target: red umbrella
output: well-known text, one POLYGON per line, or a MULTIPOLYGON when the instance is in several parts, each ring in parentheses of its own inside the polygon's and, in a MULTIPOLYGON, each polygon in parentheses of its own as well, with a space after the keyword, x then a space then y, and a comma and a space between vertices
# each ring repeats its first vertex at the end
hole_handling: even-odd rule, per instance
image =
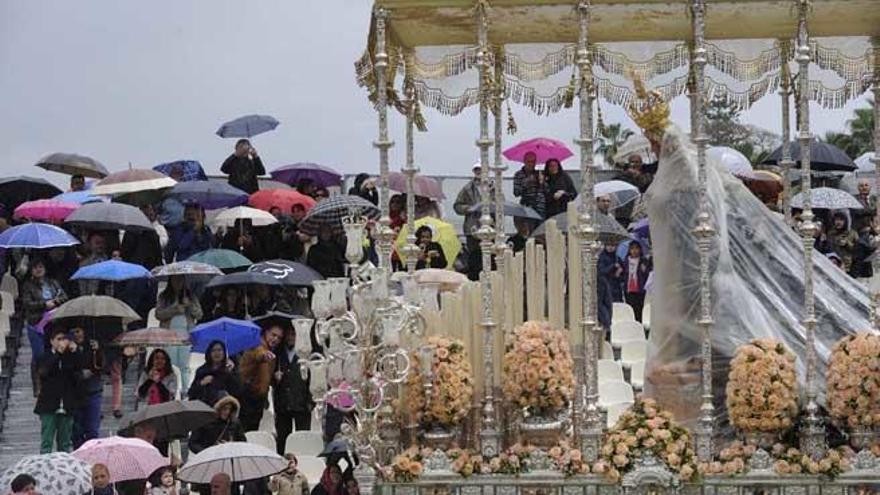
POLYGON ((268 212, 273 207, 279 207, 283 213, 289 214, 293 206, 298 204, 303 206, 307 212, 317 203, 314 199, 299 192, 294 190, 274 189, 261 190, 251 195, 247 204, 251 206, 268 212))
POLYGON ((140 347, 159 347, 183 345, 189 345, 189 339, 179 336, 176 331, 160 328, 148 328, 134 331, 125 332, 116 337, 113 342, 117 345, 123 347, 127 346, 140 347))

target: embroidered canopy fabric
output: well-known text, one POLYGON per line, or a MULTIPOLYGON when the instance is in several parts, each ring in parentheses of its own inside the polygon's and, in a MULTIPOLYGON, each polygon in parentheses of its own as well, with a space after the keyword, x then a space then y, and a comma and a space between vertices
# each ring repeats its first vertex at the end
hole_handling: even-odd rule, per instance
MULTIPOLYGON (((596 96, 611 103, 627 106, 634 96, 632 80, 637 76, 669 99, 685 93, 688 80, 690 21, 687 1, 593 0, 591 10, 590 36, 596 96)), ((391 80, 412 85, 421 104, 453 116, 479 101, 478 89, 475 0, 379 0, 375 5, 388 9, 387 47, 391 80)), ((503 71, 503 81, 493 81, 493 88, 503 88, 507 99, 543 115, 571 105, 579 83, 574 65, 578 24, 574 1, 528 0, 492 0, 488 5, 490 63, 503 71)), ((726 96, 743 110, 780 87, 785 61, 796 76, 792 38, 798 30, 793 0, 711 1, 707 11, 707 97, 726 96)), ((811 36, 811 99, 826 108, 840 108, 869 89, 880 49, 872 49, 872 36, 880 36, 880 2, 876 0, 813 0, 809 28, 811 36)), ((358 82, 375 96, 372 56, 374 32, 371 28, 368 50, 356 64, 358 82)), ((399 93, 392 90, 390 102, 402 109, 399 93)))

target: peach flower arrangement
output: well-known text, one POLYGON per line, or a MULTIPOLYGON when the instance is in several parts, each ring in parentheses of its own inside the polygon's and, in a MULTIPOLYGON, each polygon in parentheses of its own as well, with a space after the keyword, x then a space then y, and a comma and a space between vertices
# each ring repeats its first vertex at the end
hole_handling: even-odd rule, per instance
MULTIPOLYGON (((833 479, 851 468, 851 460, 855 453, 847 447, 829 450, 822 459, 814 460, 796 448, 786 446, 780 443, 776 443, 769 453, 773 461, 773 469, 776 474, 783 475, 796 475, 800 474, 821 475, 833 479)), ((700 473, 706 475, 723 475, 732 476, 747 472, 750 459, 757 450, 756 446, 739 441, 735 441, 720 451, 718 460, 708 463, 700 464, 699 469, 700 473)))
POLYGON ((539 416, 554 414, 564 409, 569 403, 572 397, 574 383, 573 364, 568 341, 564 332, 554 330, 545 322, 528 321, 515 329, 503 359, 503 390, 507 400, 518 407, 528 409, 530 414, 539 416))
POLYGON ((426 409, 425 391, 422 385, 424 379, 421 373, 420 358, 416 353, 411 358, 411 370, 403 396, 404 414, 415 414, 417 422, 428 429, 433 426, 450 427, 459 424, 468 414, 473 395, 473 380, 470 366, 462 341, 438 336, 428 337, 427 345, 434 348, 432 368, 433 378, 430 401, 426 409))
POLYGON ((739 430, 746 432, 780 432, 791 427, 798 412, 798 396, 795 363, 795 356, 778 341, 771 339, 757 339, 738 348, 732 361, 726 390, 727 396, 726 402, 731 421, 739 430))
POLYGON ((563 440, 556 446, 552 447, 549 451, 549 456, 554 462, 555 468, 559 471, 563 473, 565 477, 589 474, 590 470, 589 464, 583 457, 582 453, 579 449, 572 447, 567 440, 563 440))
POLYGON ((632 469, 637 459, 648 454, 652 454, 661 461, 683 481, 689 481, 698 473, 695 454, 691 446, 691 440, 688 431, 673 421, 672 413, 661 409, 653 399, 637 399, 634 405, 620 416, 616 425, 608 432, 600 453, 601 457, 593 467, 593 473, 604 474, 609 481, 616 482, 620 480, 621 476, 632 469))
POLYGON ((863 332, 840 339, 835 345, 832 351, 827 379, 827 396, 831 416, 844 423, 850 428, 880 426, 880 335, 863 332))

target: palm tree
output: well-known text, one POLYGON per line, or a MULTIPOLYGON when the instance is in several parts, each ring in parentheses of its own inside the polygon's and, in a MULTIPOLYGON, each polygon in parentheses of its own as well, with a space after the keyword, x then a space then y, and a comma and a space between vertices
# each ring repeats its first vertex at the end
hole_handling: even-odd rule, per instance
POLYGON ((634 134, 632 130, 625 128, 619 123, 607 125, 602 127, 595 151, 597 153, 601 153, 605 158, 606 163, 613 164, 613 157, 616 155, 619 148, 628 138, 634 134))
POLYGON ((844 151, 850 158, 855 158, 874 149, 873 139, 874 127, 873 107, 876 102, 869 100, 869 107, 855 109, 853 118, 847 121, 847 128, 848 132, 843 133, 833 132, 827 132, 822 140, 837 147, 844 151))

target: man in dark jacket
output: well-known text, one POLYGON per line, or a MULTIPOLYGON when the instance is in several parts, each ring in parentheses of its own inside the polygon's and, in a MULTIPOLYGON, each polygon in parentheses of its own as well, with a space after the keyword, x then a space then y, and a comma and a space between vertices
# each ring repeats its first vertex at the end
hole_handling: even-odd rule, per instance
POLYGON ((276 445, 279 455, 284 455, 287 436, 291 433, 294 422, 297 431, 310 429, 311 423, 311 413, 314 406, 314 402, 309 389, 310 381, 310 373, 303 379, 300 369, 299 358, 295 348, 297 337, 295 329, 287 325, 285 339, 277 352, 276 369, 273 379, 273 395, 275 415, 276 439, 276 445))
POLYGON ((258 177, 265 174, 265 169, 259 156, 256 149, 252 147, 250 142, 246 139, 241 139, 236 143, 234 153, 225 160, 221 167, 221 172, 228 175, 228 184, 242 190, 249 194, 253 194, 259 190, 258 177))
POLYGON ((214 237, 210 230, 204 223, 205 219, 204 211, 198 204, 188 204, 185 208, 185 221, 169 232, 169 241, 165 249, 165 258, 168 263, 185 260, 194 254, 213 247, 214 237))
POLYGON ((41 440, 40 453, 45 454, 57 451, 71 452, 71 445, 73 418, 72 414, 79 406, 79 396, 76 385, 76 378, 79 373, 76 357, 72 354, 78 347, 68 339, 66 332, 63 328, 56 326, 49 335, 50 350, 41 356, 38 363, 38 370, 41 386, 34 411, 41 419, 41 440))
POLYGON ((78 369, 77 384, 79 396, 82 400, 78 407, 73 413, 74 418, 73 433, 73 448, 77 450, 84 442, 98 437, 101 418, 101 410, 103 386, 101 374, 104 367, 104 355, 96 340, 86 340, 85 329, 76 326, 71 332, 76 349, 70 352, 75 358, 78 369))

